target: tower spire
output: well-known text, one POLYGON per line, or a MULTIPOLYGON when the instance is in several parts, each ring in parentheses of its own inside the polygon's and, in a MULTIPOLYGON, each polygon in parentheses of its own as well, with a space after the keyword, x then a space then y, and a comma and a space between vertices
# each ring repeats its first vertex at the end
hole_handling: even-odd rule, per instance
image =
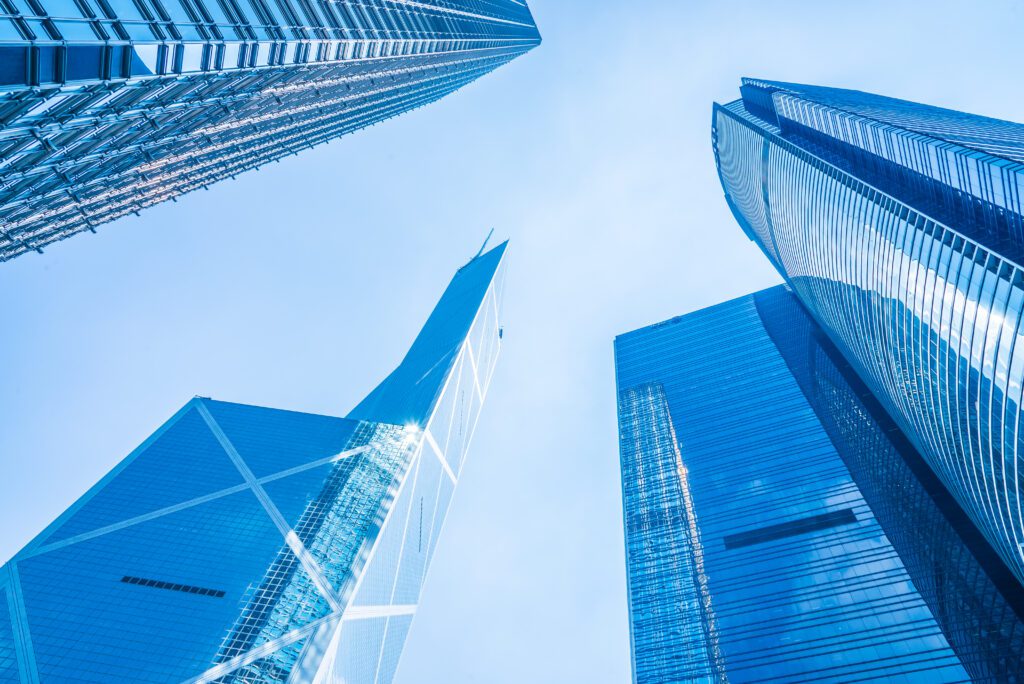
POLYGON ((486 237, 479 251, 474 257, 475 259, 482 255, 488 243, 494 232, 494 228, 492 227, 486 237))

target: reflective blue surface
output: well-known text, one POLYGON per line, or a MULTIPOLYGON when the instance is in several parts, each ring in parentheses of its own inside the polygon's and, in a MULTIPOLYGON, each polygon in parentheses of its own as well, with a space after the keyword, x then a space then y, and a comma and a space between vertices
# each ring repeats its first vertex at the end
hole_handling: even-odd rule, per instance
POLYGON ((539 45, 540 37, 527 4, 516 0, 423 0, 413 3, 388 0, 287 0, 240 2, 228 0, 47 0, 29 3, 18 1, 0 6, 0 214, 0 262, 99 225, 438 100, 539 45))
POLYGON ((741 90, 751 111, 780 127, 781 135, 879 189, 1010 258, 1020 263, 1024 241, 1020 191, 1024 184, 1024 125, 853 91, 746 79, 741 90))
POLYGON ((135 459, 123 464, 116 477, 87 501, 65 522, 44 539, 47 544, 95 530, 223 490, 244 484, 243 478, 198 413, 191 409, 177 419, 172 428, 159 435, 147 449, 147 458, 135 459), (187 459, 179 458, 181 452, 190 455, 187 459))
POLYGON ((321 416, 195 398, 0 570, 0 682, 224 682, 346 681, 355 684, 387 684, 393 677, 426 574, 497 360, 503 245, 472 260, 458 272, 403 363, 357 411, 359 419, 321 416), (374 418, 402 418, 399 425, 374 418))
POLYGON ((760 320, 801 388, 918 589, 974 682, 1014 682, 1024 670, 1024 595, 1016 579, 973 524, 825 334, 792 295, 780 287, 753 294, 760 320))
POLYGON ((797 295, 1019 581, 1024 579, 1020 414, 1024 373, 1024 344, 1018 344, 1024 296, 1024 273, 1015 260, 1023 243, 1018 186, 1023 126, 859 93, 745 79, 742 100, 714 108, 713 137, 720 176, 730 207, 747 234, 761 246, 797 295))
MULTIPOLYGON (((448 371, 456 359, 475 319, 481 297, 492 281, 506 250, 507 243, 503 243, 463 267, 449 286, 400 365, 347 416, 354 419, 365 419, 402 425, 412 422, 424 424, 447 378, 448 371)), ((478 342, 474 347, 487 353, 478 342)))
POLYGON ((249 587, 259 581, 282 545, 281 535, 251 492, 243 491, 19 561, 18 565, 39 676, 43 680, 178 682, 188 678, 211 662, 249 587), (209 588, 226 592, 221 598, 122 583, 124 575, 209 588))
MULTIPOLYGON (((1 619, 0 624, 0 682, 19 682, 19 672, 12 624, 9 619, 1 619)), ((9 611, 9 598, 6 589, 0 591, 0 615, 7 615, 3 611, 9 611)))
POLYGON ((640 684, 686 681, 901 681, 924 682, 996 681, 1019 664, 1020 622, 1006 600, 987 596, 997 591, 979 561, 958 541, 961 558, 945 570, 965 575, 938 590, 921 582, 934 581, 936 545, 959 540, 934 502, 903 509, 904 488, 881 488, 877 479, 861 477, 865 462, 882 464, 901 457, 887 441, 886 427, 866 419, 854 424, 830 399, 832 386, 857 396, 840 374, 824 374, 801 354, 819 358, 811 331, 817 329, 788 292, 778 287, 617 337, 615 343, 634 681, 640 684), (939 604, 965 597, 990 601, 970 609, 939 604), (931 528, 945 530, 931 539, 920 534, 931 528), (835 429, 838 421, 851 431, 844 436, 835 429), (990 632, 968 631, 982 623, 990 632), (988 643, 1000 633, 1000 647, 988 643))

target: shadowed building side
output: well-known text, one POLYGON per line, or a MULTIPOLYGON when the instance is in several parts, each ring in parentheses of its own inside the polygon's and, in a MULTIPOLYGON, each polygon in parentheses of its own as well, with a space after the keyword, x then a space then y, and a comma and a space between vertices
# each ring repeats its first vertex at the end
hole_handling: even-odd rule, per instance
POLYGON ((808 682, 812 681, 1017 682, 1024 658, 1024 609, 1016 579, 789 290, 780 286, 621 335, 615 341, 626 553, 634 679, 637 684, 679 682, 808 682))
POLYGON ((779 287, 753 294, 760 320, 787 364, 885 532, 973 682, 1013 682, 1024 669, 1024 594, 1010 571, 824 333, 808 315, 791 292, 779 287))

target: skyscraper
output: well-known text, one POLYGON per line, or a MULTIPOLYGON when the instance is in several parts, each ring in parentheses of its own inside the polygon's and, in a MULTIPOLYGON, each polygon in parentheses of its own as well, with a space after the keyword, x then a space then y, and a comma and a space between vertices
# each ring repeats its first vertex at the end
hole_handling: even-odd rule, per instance
POLYGON ((538 45, 541 39, 525 1, 513 0, 0 0, 0 262, 133 212, 435 101, 538 45))
POLYGON ((635 684, 694 682, 1012 682, 1024 671, 1024 596, 1017 581, 829 339, 788 289, 780 286, 619 336, 615 346, 633 672, 635 684))
POLYGON ((1 569, 0 594, 5 611, 0 622, 0 682, 219 682, 225 684, 310 681, 385 684, 392 680, 428 567, 490 383, 499 349, 498 305, 502 286, 504 244, 471 260, 458 271, 401 364, 344 419, 194 398, 1 569))
POLYGON ((1020 265, 1024 249, 1024 126, 855 91, 744 79, 741 100, 713 107, 713 142, 720 176, 730 208, 749 237, 756 242, 949 491, 1020 581, 1024 581, 1024 475, 1020 425, 1024 364, 1021 317, 1024 306, 1024 275, 1020 265))

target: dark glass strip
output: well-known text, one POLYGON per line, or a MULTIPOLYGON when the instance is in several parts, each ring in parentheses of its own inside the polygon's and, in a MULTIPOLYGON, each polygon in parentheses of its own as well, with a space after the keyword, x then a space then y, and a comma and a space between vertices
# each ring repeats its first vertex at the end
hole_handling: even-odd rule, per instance
POLYGON ((726 549, 733 549, 818 531, 856 522, 857 518, 851 508, 820 514, 726 536, 724 540, 726 549))
POLYGON ((177 591, 187 593, 203 595, 221 598, 225 596, 225 592, 221 590, 212 589, 157 580, 128 576, 122 576, 121 582, 130 584, 177 591))

